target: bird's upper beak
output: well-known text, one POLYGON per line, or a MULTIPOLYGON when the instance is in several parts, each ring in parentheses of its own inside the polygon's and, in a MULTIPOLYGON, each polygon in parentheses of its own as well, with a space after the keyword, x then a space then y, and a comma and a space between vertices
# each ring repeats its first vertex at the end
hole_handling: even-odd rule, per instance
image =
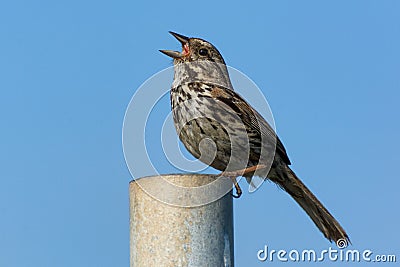
POLYGON ((175 59, 185 57, 189 55, 189 38, 180 34, 170 31, 168 32, 175 37, 182 45, 182 52, 175 51, 169 50, 158 50, 161 52, 175 59))

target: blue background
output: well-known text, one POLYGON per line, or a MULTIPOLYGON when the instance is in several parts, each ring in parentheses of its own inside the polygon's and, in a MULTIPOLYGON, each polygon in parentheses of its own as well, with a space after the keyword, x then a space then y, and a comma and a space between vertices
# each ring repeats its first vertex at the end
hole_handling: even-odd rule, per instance
MULTIPOLYGON (((400 261, 399 164, 400 36, 400 2, 394 0, 372 1, 266 1, 262 4, 251 1, 223 4, 216 1, 148 2, 140 4, 133 1, 3 1, 0 5, 0 163, 0 266, 129 266, 128 183, 131 178, 124 161, 121 142, 122 124, 125 110, 136 89, 153 74, 171 65, 171 61, 159 53, 157 49, 178 49, 179 45, 166 31, 171 30, 187 35, 205 38, 217 46, 228 64, 244 72, 260 87, 267 98, 274 114, 277 130, 287 149, 295 170, 342 224, 350 235, 354 249, 370 249, 376 254, 396 254, 400 261)), ((260 190, 235 201, 235 252, 236 266, 265 266, 279 263, 259 262, 255 254, 266 245, 271 249, 326 249, 331 245, 289 196, 270 183, 265 183, 260 190)), ((340 266, 345 263, 325 261, 324 265, 340 266)), ((308 263, 292 263, 298 267, 308 263)))

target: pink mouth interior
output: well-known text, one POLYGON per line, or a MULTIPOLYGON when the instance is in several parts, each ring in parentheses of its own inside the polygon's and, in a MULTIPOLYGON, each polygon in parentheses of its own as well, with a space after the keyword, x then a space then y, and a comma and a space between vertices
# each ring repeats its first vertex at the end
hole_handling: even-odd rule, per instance
POLYGON ((182 50, 183 48, 182 53, 185 57, 186 56, 189 54, 189 46, 190 45, 187 44, 183 45, 182 50))

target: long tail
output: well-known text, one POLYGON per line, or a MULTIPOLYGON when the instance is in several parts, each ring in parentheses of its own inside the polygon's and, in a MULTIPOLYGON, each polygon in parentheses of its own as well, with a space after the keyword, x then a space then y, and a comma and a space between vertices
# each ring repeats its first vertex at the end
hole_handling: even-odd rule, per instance
POLYGON ((345 231, 339 223, 315 196, 301 181, 291 169, 286 164, 282 164, 276 174, 269 178, 280 186, 294 198, 294 199, 304 210, 308 214, 315 224, 328 240, 337 242, 338 240, 343 239, 348 243, 350 242, 349 238, 345 231))

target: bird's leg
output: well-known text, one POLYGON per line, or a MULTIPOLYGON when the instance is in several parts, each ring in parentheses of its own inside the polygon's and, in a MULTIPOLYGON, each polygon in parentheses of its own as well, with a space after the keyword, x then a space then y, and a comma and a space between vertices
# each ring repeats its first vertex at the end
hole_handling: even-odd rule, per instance
POLYGON ((243 176, 249 173, 254 172, 259 169, 263 169, 267 167, 266 166, 261 164, 259 165, 252 166, 244 169, 233 171, 226 171, 222 172, 217 176, 229 177, 232 181, 235 187, 236 191, 236 195, 233 194, 231 195, 235 198, 239 198, 241 196, 242 192, 242 191, 236 179, 237 177, 242 176, 243 176))
POLYGON ((232 176, 230 177, 235 187, 236 191, 236 195, 232 193, 231 192, 232 197, 237 198, 238 198, 242 195, 242 191, 236 179, 236 176, 232 176))

